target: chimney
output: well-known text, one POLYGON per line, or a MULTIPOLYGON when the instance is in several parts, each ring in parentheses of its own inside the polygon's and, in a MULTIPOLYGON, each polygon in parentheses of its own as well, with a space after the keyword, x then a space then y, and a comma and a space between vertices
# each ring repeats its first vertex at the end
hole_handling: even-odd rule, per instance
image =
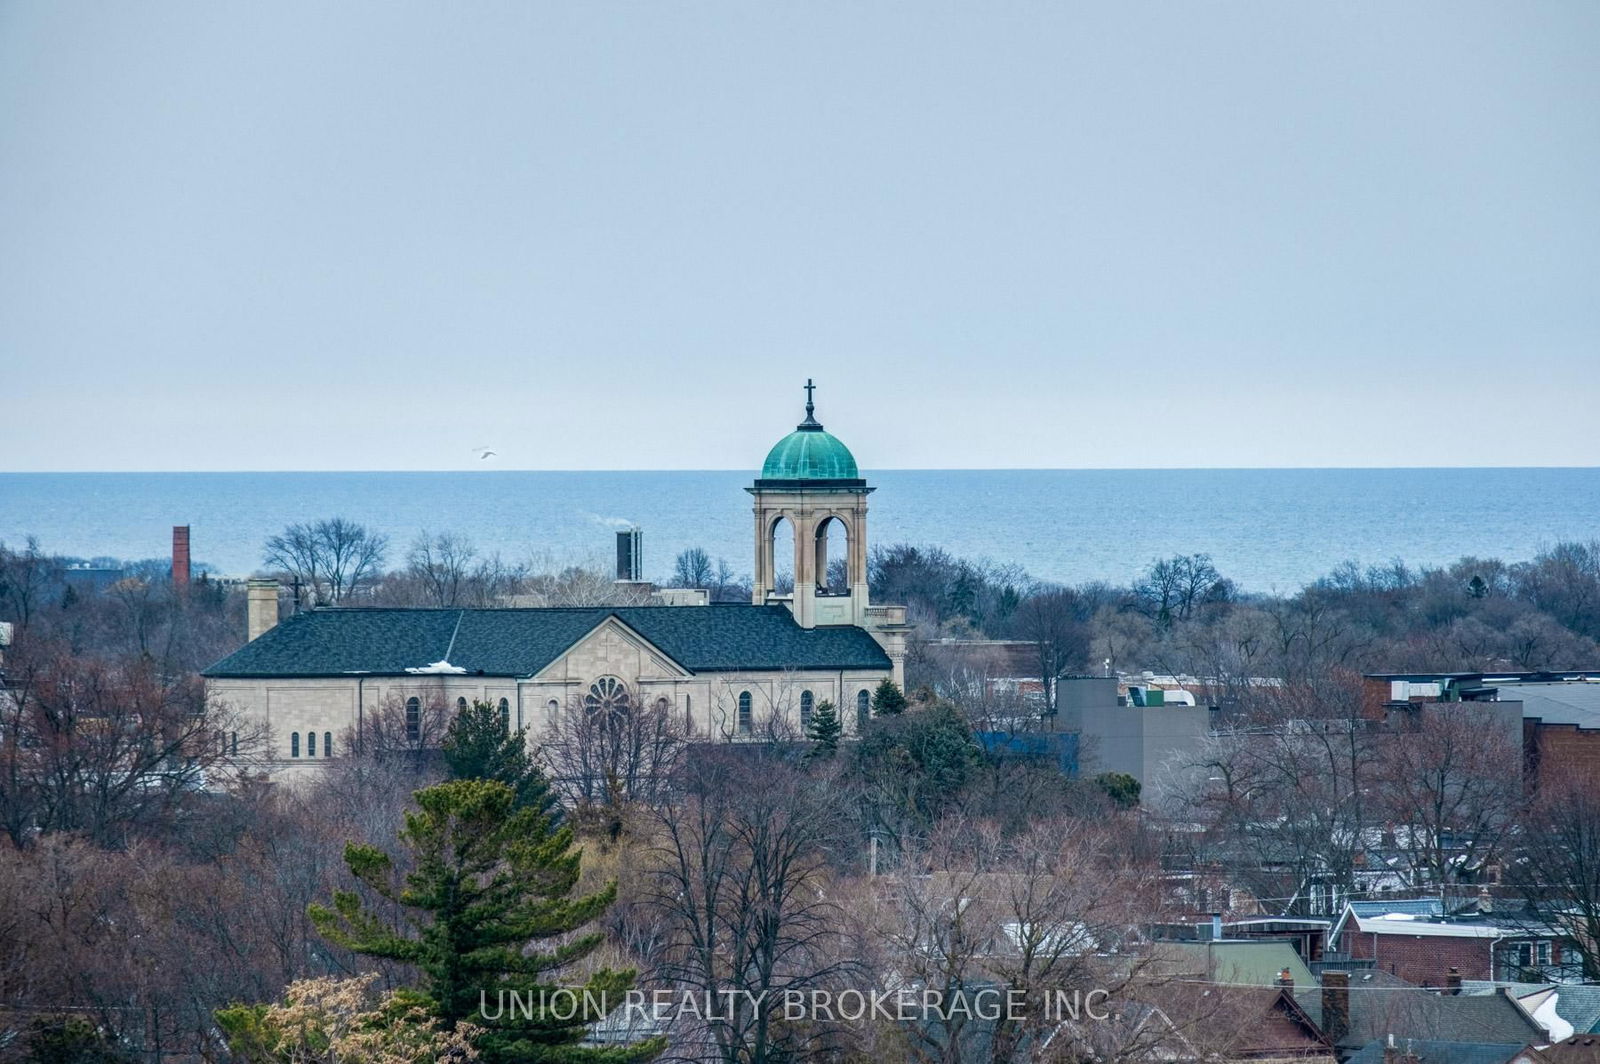
POLYGON ((1454 996, 1461 994, 1462 984, 1462 977, 1457 967, 1451 966, 1447 971, 1445 994, 1454 996))
POLYGON ((1281 969, 1276 980, 1275 985, 1281 989, 1292 990, 1294 986, 1293 975, 1289 968, 1286 967, 1281 969))
POLYGON ((253 641, 276 625, 279 619, 278 582, 271 579, 250 579, 247 584, 247 640, 253 641))
POLYGON ((642 582, 642 530, 636 527, 626 529, 617 531, 617 557, 616 582, 642 582))
POLYGON ((1349 974, 1342 971, 1323 971, 1322 976, 1322 1028, 1331 1043, 1338 1044, 1349 1034, 1349 974))
POLYGON ((171 578, 174 590, 181 594, 187 591, 191 576, 190 539, 190 526, 173 526, 172 533, 171 566, 171 578))

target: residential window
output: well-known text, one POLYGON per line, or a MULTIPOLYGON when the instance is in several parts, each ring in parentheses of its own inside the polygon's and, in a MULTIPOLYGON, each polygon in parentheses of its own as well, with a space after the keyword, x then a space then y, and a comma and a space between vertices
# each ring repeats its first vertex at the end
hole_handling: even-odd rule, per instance
POLYGON ((737 731, 742 734, 749 734, 752 730, 753 723, 752 716, 752 694, 748 691, 742 691, 738 697, 737 722, 737 731))
POLYGON ((405 707, 405 733, 407 742, 416 743, 420 741, 420 700, 416 697, 411 697, 406 700, 405 707))
POLYGON ((559 702, 555 699, 549 699, 546 705, 547 713, 550 721, 555 721, 559 713, 559 702))
POLYGON ((511 714, 509 701, 505 698, 501 698, 498 704, 503 732, 509 733, 511 729, 511 714))
POLYGON ((296 758, 300 757, 300 733, 291 733, 291 757, 296 758))
POLYGON ((809 689, 801 693, 800 700, 800 724, 802 729, 808 729, 810 725, 814 708, 814 695, 809 689))
POLYGON ((1506 952, 1508 961, 1515 967, 1528 968, 1539 966, 1549 966, 1552 961, 1552 950, 1550 941, 1529 941, 1509 944, 1506 952))
POLYGON ((324 743, 323 745, 324 751, 323 757, 331 757, 333 748, 331 732, 324 732, 324 743))
POLYGON ((468 708, 468 703, 465 697, 458 697, 457 704, 457 709, 458 713, 464 713, 468 708))
POLYGON ((307 740, 307 756, 314 759, 317 755, 317 734, 313 731, 309 731, 306 736, 307 740))
POLYGON ((685 735, 693 735, 695 730, 692 708, 692 696, 684 695, 685 707, 685 735))
POLYGON ((870 718, 870 694, 868 690, 863 689, 858 692, 856 700, 857 712, 857 730, 864 732, 868 726, 870 718))
POLYGON ((230 735, 231 755, 236 757, 238 754, 238 736, 237 731, 232 731, 230 735))

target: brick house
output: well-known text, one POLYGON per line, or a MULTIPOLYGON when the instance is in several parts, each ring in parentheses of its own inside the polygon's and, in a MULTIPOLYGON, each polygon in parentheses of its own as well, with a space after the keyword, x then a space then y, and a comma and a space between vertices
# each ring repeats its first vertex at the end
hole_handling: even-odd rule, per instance
POLYGON ((1441 988, 1464 979, 1475 980, 1536 979, 1554 981, 1576 978, 1582 973, 1573 947, 1557 929, 1527 924, 1512 918, 1484 915, 1469 919, 1396 912, 1373 915, 1347 907, 1329 934, 1339 953, 1356 965, 1369 961, 1371 967, 1420 986, 1441 988))

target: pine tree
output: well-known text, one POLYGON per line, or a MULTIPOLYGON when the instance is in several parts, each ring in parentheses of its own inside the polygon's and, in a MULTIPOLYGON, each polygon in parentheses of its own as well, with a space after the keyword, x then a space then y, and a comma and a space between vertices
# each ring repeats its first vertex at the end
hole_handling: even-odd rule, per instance
POLYGON ((441 747, 447 771, 450 779, 498 780, 512 788, 516 809, 530 808, 559 820, 559 812, 554 795, 545 776, 529 752, 526 740, 526 729, 511 730, 499 710, 488 701, 474 700, 470 707, 459 712, 450 725, 441 747))
POLYGON ((842 725, 834 705, 830 700, 823 700, 815 706, 807 731, 807 737, 815 744, 807 756, 815 757, 831 757, 836 753, 842 730, 842 725))
POLYGON ((1139 804, 1141 784, 1137 778, 1129 774, 1117 772, 1105 772, 1094 777, 1094 783, 1119 808, 1133 808, 1139 804))
POLYGON ((876 689, 872 698, 872 709, 874 716, 888 716, 901 714, 907 706, 907 699, 900 689, 891 679, 884 678, 876 689))
MULTIPOLYGON (((587 1025, 601 1017, 583 1006, 569 1011, 552 978, 599 947, 604 937, 600 931, 574 934, 600 917, 616 898, 614 881, 597 893, 575 896, 581 858, 570 827, 554 829, 549 818, 534 808, 516 808, 512 787, 496 780, 456 780, 421 790, 399 836, 414 869, 400 878, 391 855, 371 845, 346 844, 344 860, 358 881, 406 914, 399 931, 387 911, 367 911, 355 891, 335 891, 333 910, 313 904, 308 915, 323 936, 358 953, 408 964, 419 971, 418 1000, 451 1031, 462 1021, 483 1027, 476 1044, 486 1064, 533 1062, 620 1064, 651 1059, 665 1047, 660 1040, 602 1049, 579 1046, 587 1025)), ((605 1011, 622 1005, 634 973, 600 969, 574 990, 579 1002, 599 1002, 605 1011)))

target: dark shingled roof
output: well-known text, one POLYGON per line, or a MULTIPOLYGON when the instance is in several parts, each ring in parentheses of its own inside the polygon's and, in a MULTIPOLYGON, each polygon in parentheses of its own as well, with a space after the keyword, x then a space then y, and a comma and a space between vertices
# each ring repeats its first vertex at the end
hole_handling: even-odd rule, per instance
POLYGON ((890 669, 889 657, 866 630, 854 626, 802 629, 784 606, 715 605, 520 609, 413 609, 323 608, 293 616, 202 673, 212 678, 325 677, 359 672, 393 676, 443 660, 474 675, 527 677, 545 667, 612 615, 691 672, 890 669))
MULTIPOLYGON (((1505 1064, 1527 1047, 1528 1042, 1476 1043, 1449 1041, 1403 1039, 1397 1038, 1395 1049, 1401 1060, 1412 1058, 1425 1064, 1505 1064)), ((1369 1042, 1347 1060, 1345 1064, 1384 1064, 1387 1038, 1369 1042)))
MULTIPOLYGON (((1546 1040, 1547 1032, 1521 1009, 1515 1000, 1502 992, 1491 995, 1452 995, 1435 993, 1378 970, 1350 971, 1347 1033, 1336 1043, 1352 1050, 1392 1034, 1397 1038, 1420 1040, 1447 1037, 1482 1043, 1515 1043, 1519 1046, 1546 1040)), ((1297 989, 1293 992, 1303 1006, 1321 1006, 1323 990, 1317 988, 1297 989)))

